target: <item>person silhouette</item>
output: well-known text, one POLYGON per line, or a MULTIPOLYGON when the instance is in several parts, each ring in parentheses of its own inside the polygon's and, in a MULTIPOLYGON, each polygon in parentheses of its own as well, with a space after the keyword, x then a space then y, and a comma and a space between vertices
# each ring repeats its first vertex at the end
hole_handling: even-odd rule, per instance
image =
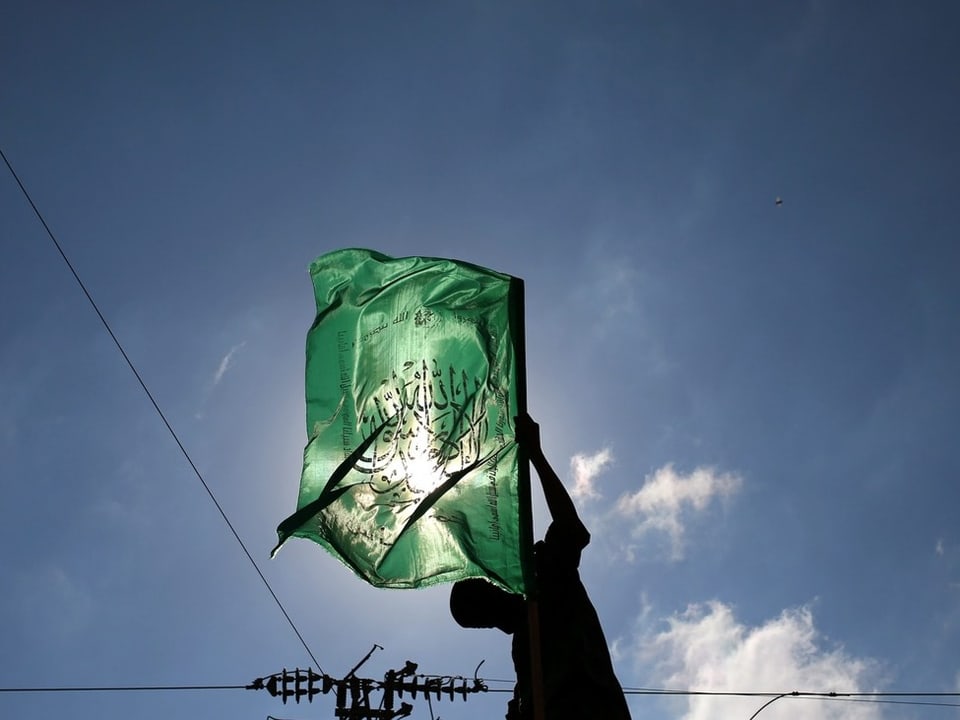
MULTIPOLYGON (((540 479, 551 520, 544 539, 534 545, 534 564, 536 577, 545 720, 583 720, 588 717, 607 720, 630 720, 630 715, 621 686, 616 676, 599 619, 579 575, 580 554, 590 541, 590 534, 580 519, 572 500, 542 451, 539 427, 528 414, 516 418, 517 440, 525 449, 540 479)), ((517 679, 512 700, 508 703, 507 720, 532 720, 532 689, 528 611, 523 596, 509 593, 482 578, 460 580, 452 586, 449 608, 456 622, 465 628, 497 628, 512 636, 512 655, 517 679)))

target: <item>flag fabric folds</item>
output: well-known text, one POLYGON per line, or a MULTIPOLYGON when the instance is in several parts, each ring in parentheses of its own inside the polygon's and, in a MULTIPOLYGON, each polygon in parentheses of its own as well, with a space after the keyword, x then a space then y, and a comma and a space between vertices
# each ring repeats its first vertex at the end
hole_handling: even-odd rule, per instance
POLYGON ((460 261, 420 257, 392 258, 370 250, 347 249, 320 256, 310 267, 317 307, 316 318, 307 336, 306 389, 308 435, 296 512, 278 526, 278 548, 291 536, 315 540, 373 586, 413 588, 481 576, 508 590, 524 594, 530 583, 529 477, 514 436, 514 418, 524 408, 522 280, 460 261))

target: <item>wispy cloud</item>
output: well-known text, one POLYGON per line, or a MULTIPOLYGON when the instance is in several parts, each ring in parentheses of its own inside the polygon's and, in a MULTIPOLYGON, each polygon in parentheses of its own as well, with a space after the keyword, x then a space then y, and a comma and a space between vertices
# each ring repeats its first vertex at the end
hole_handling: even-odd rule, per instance
POLYGON ((716 499, 730 497, 742 487, 742 478, 732 473, 719 473, 714 468, 700 467, 686 476, 677 472, 671 464, 667 464, 645 478, 643 486, 635 493, 624 495, 618 500, 616 508, 618 513, 635 521, 632 534, 636 538, 651 533, 665 533, 669 539, 671 548, 671 558, 676 560, 682 559, 684 549, 685 521, 691 513, 702 513, 716 499))
POLYGON ((583 282, 575 294, 580 306, 590 308, 593 315, 593 331, 599 335, 605 335, 628 321, 631 328, 636 330, 639 307, 636 291, 639 280, 639 273, 628 259, 620 257, 608 257, 600 255, 588 259, 583 282))
POLYGON ((653 614, 655 609, 646 591, 642 591, 639 599, 640 610, 634 619, 634 626, 639 629, 635 637, 625 636, 614 638, 610 647, 611 657, 618 664, 624 662, 637 661, 638 665, 644 661, 642 648, 646 647, 647 642, 646 638, 650 634, 647 630, 656 620, 653 614))
POLYGON ((666 290, 660 276, 636 261, 632 254, 621 249, 630 241, 616 228, 596 230, 577 266, 577 277, 569 294, 569 304, 565 312, 573 319, 596 341, 613 343, 629 352, 635 366, 651 373, 663 373, 673 367, 651 315, 651 309, 666 290))
POLYGON ((219 384, 227 371, 230 367, 235 354, 246 345, 246 341, 242 341, 242 342, 232 347, 222 359, 214 375, 212 382, 212 386, 215 387, 219 384))
POLYGON ((600 494, 595 487, 595 480, 599 474, 611 464, 614 460, 612 452, 609 448, 604 448, 591 455, 580 453, 573 456, 570 463, 574 484, 571 494, 576 501, 580 503, 599 498, 600 494))
POLYGON ((596 266, 598 285, 596 289, 606 321, 614 321, 619 318, 632 315, 639 309, 636 294, 636 288, 639 278, 639 274, 632 265, 622 260, 610 260, 596 266))
MULTIPOLYGON (((787 692, 797 689, 816 692, 844 691, 854 692, 875 687, 880 680, 880 665, 871 659, 851 656, 840 646, 825 644, 815 627, 813 613, 809 607, 790 609, 756 627, 750 627, 737 620, 731 606, 715 601, 691 606, 666 620, 667 630, 635 637, 633 645, 637 662, 654 668, 655 681, 673 689, 701 690, 719 692, 787 692)), ((789 720, 801 712, 795 703, 802 702, 802 716, 808 720, 871 720, 882 716, 878 706, 823 700, 797 700, 787 697, 763 710, 763 720, 789 720)), ((713 720, 718 717, 749 718, 768 698, 755 698, 691 696, 683 700, 682 720, 713 720)))
POLYGON ((215 388, 219 385, 232 365, 235 355, 247 344, 245 340, 230 348, 230 349, 222 358, 214 374, 205 387, 199 408, 195 411, 194 416, 197 420, 202 420, 205 414, 205 409, 215 388))
POLYGON ((640 270, 628 253, 623 252, 608 237, 610 231, 598 229, 588 242, 578 266, 577 281, 570 296, 576 311, 589 313, 590 330, 595 336, 602 337, 616 330, 633 334, 643 331, 645 326, 642 321, 641 302, 638 292, 645 284, 640 270))

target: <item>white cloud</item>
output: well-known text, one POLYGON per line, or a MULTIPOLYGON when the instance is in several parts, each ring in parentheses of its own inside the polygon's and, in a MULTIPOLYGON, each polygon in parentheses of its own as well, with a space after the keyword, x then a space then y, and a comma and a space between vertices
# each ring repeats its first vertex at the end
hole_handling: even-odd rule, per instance
MULTIPOLYGON (((615 637, 610 647, 611 657, 617 664, 630 659, 637 654, 635 641, 629 637, 615 637)), ((635 618, 635 627, 640 628, 648 628, 653 620, 654 606, 645 590, 639 597, 640 611, 635 618)))
POLYGON ((578 453, 571 458, 571 470, 574 480, 574 486, 571 492, 572 497, 580 503, 600 497, 599 493, 596 489, 594 483, 597 476, 614 461, 612 451, 608 448, 604 448, 591 455, 578 453))
POLYGON ((941 537, 937 542, 935 548, 935 552, 937 556, 943 557, 945 553, 945 548, 944 543, 941 537))
POLYGON ((222 359, 214 375, 212 382, 212 386, 217 386, 220 382, 229 368, 235 354, 246 345, 246 341, 244 341, 232 347, 222 359))
POLYGON ((214 390, 220 383, 231 366, 236 353, 246 345, 246 341, 242 341, 231 348, 222 358, 213 376, 204 391, 202 399, 199 407, 194 414, 195 419, 202 420, 205 415, 205 409, 214 390))
POLYGON ((727 498, 739 490, 742 485, 742 478, 732 473, 719 473, 713 468, 699 467, 688 475, 679 474, 670 463, 645 478, 643 486, 635 493, 622 496, 617 503, 617 510, 621 515, 638 520, 632 531, 635 538, 650 533, 665 533, 671 542, 671 559, 678 560, 683 557, 685 528, 684 519, 692 512, 703 512, 715 498, 727 498))
MULTIPOLYGON (((716 601, 702 605, 693 605, 667 619, 668 630, 636 639, 636 660, 654 665, 657 683, 671 689, 723 692, 856 692, 870 690, 879 682, 879 665, 871 659, 851 657, 841 646, 826 646, 816 629, 812 612, 808 607, 789 609, 758 627, 749 627, 737 621, 731 606, 716 601)), ((800 716, 807 720, 870 720, 881 717, 880 706, 835 700, 803 699, 786 697, 763 710, 761 720, 792 720, 800 716)), ((714 720, 719 717, 748 719, 767 701, 763 698, 690 696, 683 699, 682 720, 714 720)))

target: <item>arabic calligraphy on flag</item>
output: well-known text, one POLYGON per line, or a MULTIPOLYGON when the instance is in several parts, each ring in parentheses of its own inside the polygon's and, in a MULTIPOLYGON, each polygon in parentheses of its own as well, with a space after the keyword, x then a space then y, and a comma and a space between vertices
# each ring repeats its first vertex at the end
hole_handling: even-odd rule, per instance
POLYGON ((279 546, 292 536, 315 540, 369 583, 380 587, 411 588, 483 576, 508 590, 524 593, 529 570, 528 481, 513 434, 513 419, 522 408, 522 282, 515 278, 460 261, 422 257, 392 258, 370 250, 348 249, 321 256, 310 267, 318 312, 307 338, 306 389, 308 435, 296 513, 278 526, 279 546))

